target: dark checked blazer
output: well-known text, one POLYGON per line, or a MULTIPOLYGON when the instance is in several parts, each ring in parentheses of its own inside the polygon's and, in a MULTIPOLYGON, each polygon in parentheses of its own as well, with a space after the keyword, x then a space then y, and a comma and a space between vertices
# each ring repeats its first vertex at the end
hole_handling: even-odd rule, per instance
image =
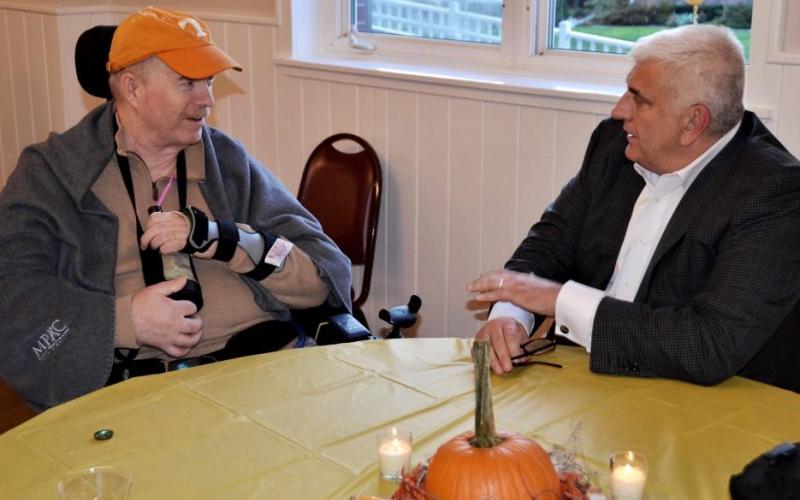
MULTIPOLYGON (((703 169, 678 205, 663 234, 633 303, 608 297, 601 301, 594 320, 590 364, 594 372, 675 378, 706 385, 716 384, 737 373, 773 384, 800 390, 800 330, 788 327, 774 335, 800 296, 800 165, 752 113, 746 112, 741 126, 732 141, 703 169)), ((604 290, 610 280, 634 205, 645 183, 624 155, 626 139, 621 122, 607 119, 594 131, 579 173, 567 183, 506 264, 506 268, 535 274, 560 282, 571 280, 604 290)))

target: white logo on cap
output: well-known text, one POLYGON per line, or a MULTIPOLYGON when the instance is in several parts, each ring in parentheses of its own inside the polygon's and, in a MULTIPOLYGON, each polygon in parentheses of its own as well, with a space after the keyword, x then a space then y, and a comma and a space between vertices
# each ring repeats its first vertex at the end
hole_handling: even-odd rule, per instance
POLYGON ((185 18, 180 20, 178 24, 180 28, 185 30, 187 24, 193 27, 196 33, 196 36, 200 38, 207 38, 207 34, 206 34, 197 20, 190 18, 185 18))

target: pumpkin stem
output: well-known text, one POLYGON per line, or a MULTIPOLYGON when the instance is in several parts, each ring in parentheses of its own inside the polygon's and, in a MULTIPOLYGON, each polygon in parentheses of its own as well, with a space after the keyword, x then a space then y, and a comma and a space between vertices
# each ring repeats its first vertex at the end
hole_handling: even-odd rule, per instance
POLYGON ((478 448, 491 448, 504 440, 496 435, 489 373, 490 369, 490 351, 491 347, 489 341, 474 341, 472 349, 472 356, 475 368, 475 385, 476 399, 475 422, 475 434, 470 440, 471 445, 478 448))

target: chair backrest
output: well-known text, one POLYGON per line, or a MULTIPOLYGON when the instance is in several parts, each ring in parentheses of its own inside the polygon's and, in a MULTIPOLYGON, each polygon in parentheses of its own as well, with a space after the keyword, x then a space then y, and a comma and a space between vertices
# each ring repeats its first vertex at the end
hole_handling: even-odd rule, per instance
POLYGON ((369 294, 377 231, 382 184, 380 161, 371 145, 359 136, 347 133, 339 133, 326 138, 312 152, 305 166, 298 193, 298 199, 320 222, 325 233, 333 239, 354 265, 364 265, 364 270, 360 291, 354 299, 354 313, 358 319, 365 321, 360 310, 369 294), (353 141, 361 147, 361 151, 352 153, 342 151, 334 147, 334 143, 345 140, 353 141))

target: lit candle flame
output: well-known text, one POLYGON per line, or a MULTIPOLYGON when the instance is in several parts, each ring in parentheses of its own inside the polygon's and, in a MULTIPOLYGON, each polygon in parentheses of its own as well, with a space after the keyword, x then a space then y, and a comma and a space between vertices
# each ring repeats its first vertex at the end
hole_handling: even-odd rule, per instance
POLYGON ((400 442, 396 437, 392 439, 391 450, 393 452, 400 452, 400 442))

